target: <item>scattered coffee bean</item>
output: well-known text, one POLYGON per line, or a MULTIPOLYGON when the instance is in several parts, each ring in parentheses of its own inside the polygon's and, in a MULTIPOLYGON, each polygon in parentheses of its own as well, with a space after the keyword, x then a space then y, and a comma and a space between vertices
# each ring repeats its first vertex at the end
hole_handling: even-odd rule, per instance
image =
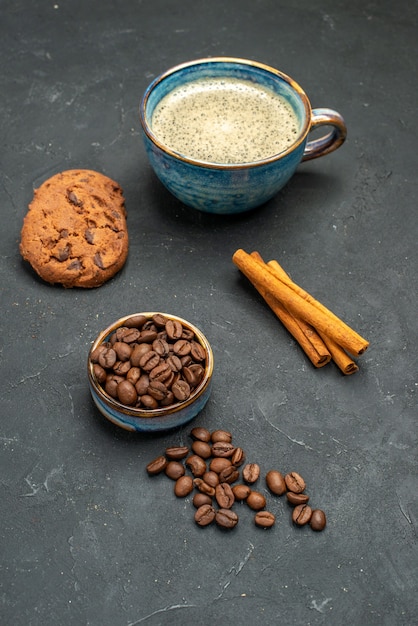
POLYGON ((177 447, 172 447, 166 448, 165 453, 166 458, 170 460, 180 460, 186 457, 189 453, 189 448, 186 446, 179 446, 177 447))
POLYGON ((212 455, 216 457, 225 458, 230 458, 233 454, 235 449, 232 444, 224 441, 218 441, 212 444, 212 455))
MULTIPOLYGON (((155 314, 150 320, 140 314, 126 320, 125 325, 118 328, 103 343, 90 353, 93 375, 98 385, 102 386, 106 393, 126 406, 148 410, 164 407, 187 400, 200 383, 204 376, 207 356, 205 348, 198 341, 193 331, 176 320, 171 320, 161 314, 155 314), (119 380, 115 381, 115 375, 120 376, 119 380)), ((208 442, 211 434, 207 431, 209 439, 195 438, 208 442)))
POLYGON ((190 434, 193 439, 198 440, 205 442, 209 442, 211 439, 211 435, 210 431, 205 428, 201 427, 196 427, 192 429, 190 434))
POLYGON ((307 494, 301 493, 294 493, 290 491, 286 492, 286 497, 288 501, 291 505, 296 506, 301 504, 305 504, 309 501, 309 497, 307 494))
POLYGON ((263 509, 266 505, 266 499, 264 495, 259 492, 255 491, 251 491, 249 495, 247 496, 246 501, 246 502, 250 508, 257 511, 263 509))
POLYGON ((215 487, 215 497, 218 504, 220 508, 226 509, 230 509, 234 503, 235 499, 232 489, 228 483, 221 483, 215 487))
POLYGON ((232 439, 232 435, 230 432, 223 430, 217 430, 211 433, 211 441, 214 443, 218 442, 222 442, 231 443, 232 439))
POLYGON ((135 388, 132 383, 129 382, 129 380, 124 380, 119 383, 116 390, 120 401, 128 406, 135 404, 138 399, 138 395, 135 388))
POLYGON ((236 447, 231 458, 231 461, 234 466, 237 467, 241 466, 245 460, 245 454, 242 448, 238 447, 237 449, 236 447))
POLYGON ((172 480, 176 480, 185 474, 185 469, 182 463, 181 463, 177 461, 169 461, 166 466, 165 471, 166 475, 172 480))
POLYGON ((212 504, 212 498, 206 494, 199 492, 193 496, 193 505, 197 508, 198 508, 204 504, 212 504))
POLYGON ((306 484, 303 478, 296 472, 292 472, 285 475, 285 479, 286 485, 289 491, 296 493, 302 493, 306 487, 306 484))
MULTIPOLYGON (((255 513, 254 524, 265 529, 271 528, 276 522, 276 517, 271 511, 266 510, 267 500, 263 493, 254 490, 249 486, 257 481, 260 475, 260 466, 256 463, 248 463, 240 470, 245 458, 245 451, 232 444, 232 435, 228 431, 218 430, 213 432, 201 427, 196 427, 189 433, 193 441, 190 447, 185 445, 166 447, 164 455, 157 457, 145 466, 149 476, 164 473, 175 482, 174 492, 177 497, 185 498, 195 489, 192 502, 196 510, 195 521, 200 526, 206 526, 215 520, 217 525, 225 529, 232 529, 238 524, 238 516, 233 509, 235 503, 245 501, 255 513), (230 486, 240 478, 246 482, 230 486), (220 509, 214 509, 214 499, 220 509)), ((325 513, 319 509, 312 509, 308 504, 310 498, 304 491, 306 484, 301 475, 294 471, 284 475, 277 470, 269 470, 265 477, 267 487, 270 493, 278 496, 286 494, 286 500, 292 507, 292 522, 298 526, 310 525, 313 531, 322 531, 327 523, 325 513)), ((121 329, 113 341, 121 356, 124 349, 117 345, 130 336, 125 329, 121 329)), ((117 386, 122 382, 132 382, 112 373, 112 391, 116 392, 117 386)), ((109 344, 95 351, 97 360, 109 348, 109 344)), ((158 351, 165 352, 164 338, 159 336, 158 351)), ((152 332, 152 323, 146 327, 146 332, 152 332)), ((180 331, 174 326, 172 330, 173 334, 180 331)), ((182 359, 189 359, 191 355, 185 355, 182 359)), ((110 385, 108 376, 106 384, 110 385)), ((187 335, 181 339, 188 339, 187 335)))
POLYGON ((219 482, 224 483, 232 484, 238 480, 240 474, 236 467, 232 465, 227 465, 219 474, 219 482))
POLYGON ((215 488, 211 486, 207 483, 201 478, 195 478, 193 482, 194 486, 201 492, 211 497, 215 496, 215 488))
POLYGON ((219 483, 220 482, 219 477, 217 473, 212 471, 208 471, 207 473, 206 471, 202 477, 204 481, 208 484, 213 487, 216 487, 219 483))
POLYGON ((185 463, 195 477, 202 477, 204 473, 205 473, 207 469, 205 461, 197 455, 192 455, 186 458, 185 463))
POLYGON ((174 488, 174 492, 177 497, 185 497, 191 493, 193 489, 193 479, 189 476, 183 475, 176 480, 174 488))
POLYGON ((203 458, 203 459, 207 459, 211 457, 212 451, 211 452, 211 447, 208 443, 201 441, 197 440, 192 443, 192 449, 195 454, 203 458))
POLYGON ((196 512, 194 518, 196 522, 199 526, 206 526, 213 522, 215 518, 215 510, 211 504, 207 503, 199 507, 196 512))
POLYGON ((166 469, 168 462, 165 456, 159 456, 149 463, 146 467, 146 469, 149 475, 156 475, 160 473, 166 469))
POLYGON ((215 518, 217 525, 225 529, 232 529, 237 525, 238 521, 238 516, 235 512, 230 509, 220 509, 216 511, 215 518))
POLYGON ((266 475, 266 482, 267 486, 272 493, 279 496, 283 495, 287 491, 286 483, 284 477, 282 473, 276 470, 269 470, 266 475))
POLYGON ((232 487, 232 490, 234 494, 235 500, 240 501, 246 500, 246 498, 250 495, 251 491, 251 489, 248 485, 240 484, 232 487))
POLYGON ((258 479, 260 474, 260 468, 258 464, 256 463, 250 463, 244 466, 242 473, 244 481, 250 484, 251 484, 255 483, 258 479))
POLYGON ((216 472, 214 473, 220 474, 226 467, 230 467, 232 464, 231 460, 227 458, 218 457, 214 457, 210 462, 209 467, 210 470, 216 472))
POLYGON ((276 519, 274 514, 268 511, 258 511, 255 516, 254 519, 256 525, 263 528, 271 528, 274 524, 276 519))
POLYGON ((311 512, 313 513, 312 514, 310 520, 310 525, 313 530, 318 531, 323 531, 326 526, 327 520, 326 522, 326 517, 325 513, 321 510, 320 509, 316 509, 311 512))
POLYGON ((310 521, 312 514, 312 510, 309 505, 305 504, 297 505, 293 510, 292 515, 292 519, 295 524, 299 526, 302 526, 306 524, 310 521))

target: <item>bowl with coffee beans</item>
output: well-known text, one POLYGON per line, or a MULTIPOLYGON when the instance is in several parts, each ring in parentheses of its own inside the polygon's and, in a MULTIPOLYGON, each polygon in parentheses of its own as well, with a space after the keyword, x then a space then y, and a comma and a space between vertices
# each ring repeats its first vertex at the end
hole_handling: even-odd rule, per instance
POLYGON ((120 318, 101 332, 91 346, 87 363, 89 387, 94 402, 99 411, 111 422, 129 431, 154 432, 169 430, 185 424, 198 415, 208 401, 211 391, 214 361, 212 349, 205 335, 191 323, 174 315, 157 312, 140 312, 120 318))

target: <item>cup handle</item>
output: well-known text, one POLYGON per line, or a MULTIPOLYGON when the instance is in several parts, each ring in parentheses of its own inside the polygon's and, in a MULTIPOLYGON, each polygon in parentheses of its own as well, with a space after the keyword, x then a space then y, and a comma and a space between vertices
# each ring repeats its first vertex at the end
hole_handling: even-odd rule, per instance
POLYGON ((307 142, 303 156, 302 161, 305 161, 320 157, 332 152, 341 146, 346 139, 347 129, 343 117, 337 112, 331 109, 323 108, 312 109, 311 126, 311 131, 322 126, 331 126, 332 128, 329 133, 317 139, 307 142))

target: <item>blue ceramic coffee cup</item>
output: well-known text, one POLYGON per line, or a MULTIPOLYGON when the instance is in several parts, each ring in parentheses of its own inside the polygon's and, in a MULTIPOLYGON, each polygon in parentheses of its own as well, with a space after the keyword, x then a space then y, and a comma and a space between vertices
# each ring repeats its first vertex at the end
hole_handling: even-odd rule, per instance
MULTIPOLYGON (((226 57, 215 57, 192 61, 174 67, 156 78, 145 91, 140 108, 140 115, 146 151, 152 167, 160 180, 172 194, 185 204, 201 211, 219 214, 234 214, 252 209, 271 199, 290 179, 301 162, 324 156, 340 147, 346 138, 346 125, 341 115, 332 109, 319 108, 313 109, 303 89, 291 78, 276 69, 255 61, 226 57), (168 144, 153 128, 153 118, 156 108, 163 98, 186 85, 209 79, 242 81, 246 84, 259 87, 284 99, 290 106, 296 117, 296 131, 291 143, 276 153, 265 155, 260 159, 234 162, 222 162, 222 157, 213 161, 195 157, 168 144), (309 132, 322 126, 329 127, 329 131, 317 139, 308 141, 309 132)), ((177 116, 173 116, 172 122, 178 134, 183 132, 177 116)))

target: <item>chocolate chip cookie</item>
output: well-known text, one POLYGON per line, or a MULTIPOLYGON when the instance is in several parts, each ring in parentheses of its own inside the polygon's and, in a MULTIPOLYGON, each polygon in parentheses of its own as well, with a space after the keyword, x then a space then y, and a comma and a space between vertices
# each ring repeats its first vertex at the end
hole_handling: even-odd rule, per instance
POLYGON ((35 192, 24 221, 21 233, 20 253, 42 279, 50 283, 58 283, 67 288, 78 287, 89 288, 98 287, 115 275, 124 266, 128 253, 128 235, 126 219, 125 201, 121 187, 111 179, 97 172, 84 169, 63 171, 46 180, 35 192))

